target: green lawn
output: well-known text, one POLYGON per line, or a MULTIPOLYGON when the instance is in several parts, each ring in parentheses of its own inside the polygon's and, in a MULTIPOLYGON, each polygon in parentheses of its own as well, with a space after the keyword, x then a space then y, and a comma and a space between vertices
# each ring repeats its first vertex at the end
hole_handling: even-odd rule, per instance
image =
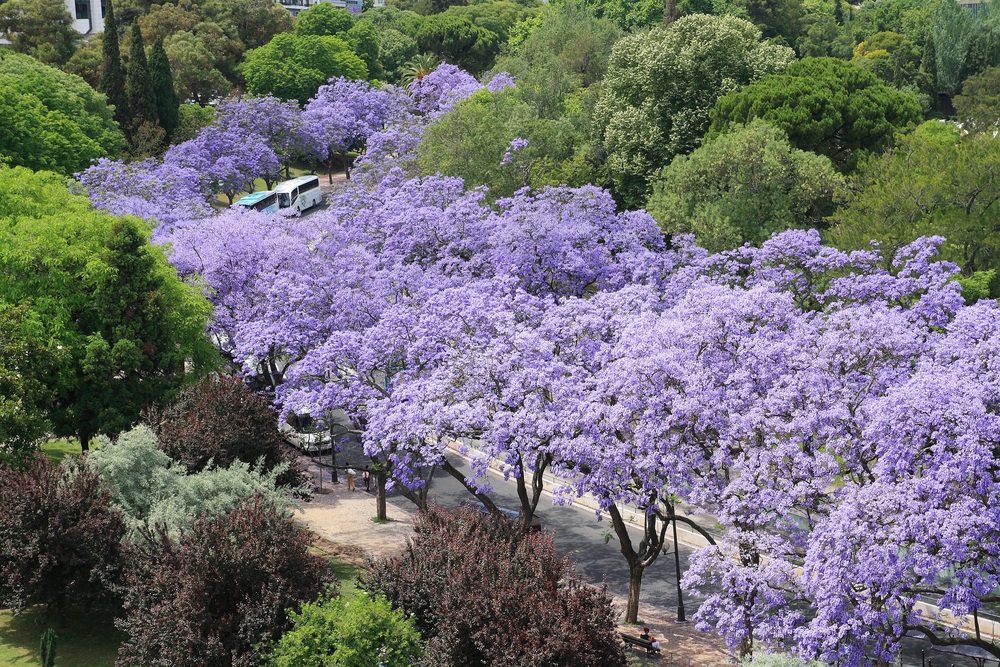
POLYGON ((0 665, 7 667, 40 667, 39 652, 39 642, 42 632, 48 627, 53 627, 58 635, 55 664, 59 667, 113 667, 122 636, 114 627, 111 618, 99 614, 79 612, 70 616, 66 628, 59 628, 57 622, 49 623, 41 619, 40 608, 31 608, 14 618, 9 611, 0 611, 0 665))
POLYGON ((82 455, 82 450, 79 441, 75 439, 59 439, 42 444, 40 448, 53 462, 58 463, 62 461, 67 455, 82 455))

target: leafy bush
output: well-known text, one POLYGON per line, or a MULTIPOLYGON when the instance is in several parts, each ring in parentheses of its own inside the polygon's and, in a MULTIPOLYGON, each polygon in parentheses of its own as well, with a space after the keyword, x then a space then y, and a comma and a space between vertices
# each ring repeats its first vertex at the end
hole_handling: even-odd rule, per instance
POLYGON ((278 477, 286 472, 287 464, 280 464, 269 472, 238 460, 227 468, 210 467, 189 475, 185 468, 173 461, 159 448, 155 434, 147 426, 139 426, 119 437, 114 443, 105 439, 87 458, 87 465, 98 473, 110 488, 113 503, 122 509, 134 534, 140 534, 146 527, 161 526, 172 536, 187 528, 201 515, 215 516, 229 511, 245 499, 258 492, 281 509, 293 507, 292 493, 296 490, 278 486, 278 477))
POLYGON ((162 529, 131 551, 123 616, 116 624, 129 635, 119 652, 118 667, 249 667, 260 663, 260 646, 278 639, 291 624, 287 610, 318 596, 327 580, 324 561, 308 553, 310 534, 296 526, 286 514, 257 493, 225 515, 204 516, 175 540, 162 529))
POLYGON ((362 584, 369 591, 384 595, 395 606, 412 616, 428 643, 426 665, 465 667, 510 665, 533 664, 588 666, 624 666, 626 662, 616 631, 615 613, 606 589, 587 586, 575 573, 569 559, 559 559, 551 535, 523 534, 508 520, 484 515, 468 509, 453 514, 434 506, 415 520, 416 535, 403 555, 377 562, 362 584))
POLYGON ((111 505, 109 493, 103 488, 97 474, 85 468, 55 465, 42 456, 30 461, 23 470, 0 469, 0 567, 0 606, 9 607, 16 613, 29 605, 44 604, 51 611, 61 614, 72 604, 90 604, 107 599, 118 575, 121 561, 120 542, 125 529, 120 512, 111 505))
POLYGON ((381 661, 388 667, 409 667, 412 659, 422 654, 422 642, 413 622, 391 607, 384 598, 372 598, 362 594, 348 599, 336 598, 323 602, 303 605, 301 612, 291 614, 293 628, 282 636, 267 663, 272 667, 325 667, 332 664, 341 667, 370 667, 381 661))
POLYGON ((255 465, 262 461, 264 470, 269 471, 286 462, 290 466, 279 475, 279 482, 284 485, 299 486, 305 481, 303 475, 291 465, 294 459, 287 451, 277 428, 278 418, 265 399, 247 388, 240 378, 223 378, 216 379, 207 378, 180 393, 177 399, 161 411, 147 416, 158 438, 160 447, 166 454, 182 463, 191 472, 197 472, 206 468, 211 460, 217 467, 229 467, 235 460, 255 465))

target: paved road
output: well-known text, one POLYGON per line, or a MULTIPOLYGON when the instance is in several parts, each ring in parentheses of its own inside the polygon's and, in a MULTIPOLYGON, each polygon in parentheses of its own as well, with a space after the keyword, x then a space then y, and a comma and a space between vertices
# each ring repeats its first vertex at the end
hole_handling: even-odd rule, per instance
MULTIPOLYGON (((551 505, 551 497, 545 494, 539 505, 539 515, 544 529, 552 531, 559 551, 572 556, 580 573, 591 582, 606 581, 611 592, 626 597, 628 590, 628 569, 608 520, 597 522, 593 510, 579 506, 563 507, 551 505), (611 540, 605 539, 610 534, 611 540)), ((666 610, 675 610, 677 605, 676 579, 672 554, 664 554, 645 572, 640 599, 640 619, 642 614, 642 604, 651 604, 666 610)), ((931 652, 929 642, 907 639, 904 643, 903 666, 908 667, 921 666, 922 652, 938 667, 980 667, 972 660, 964 657, 931 652)), ((447 474, 439 472, 433 478, 430 495, 432 500, 446 507, 455 507, 470 496, 463 485, 447 474)), ((495 486, 491 498, 500 505, 514 509, 518 508, 516 489, 512 482, 505 482, 500 475, 491 474, 491 483, 495 486)), ((689 620, 698 607, 699 599, 684 593, 685 610, 689 620)), ((686 570, 691 548, 681 545, 681 571, 686 570)), ((465 471, 469 469, 461 459, 450 457, 458 469, 465 471)), ((639 530, 630 528, 634 544, 638 544, 639 530)))
MULTIPOLYGON (((608 519, 598 522, 593 510, 579 506, 552 506, 550 495, 544 494, 539 504, 539 517, 545 530, 553 532, 558 551, 571 555, 576 562, 578 571, 590 582, 606 581, 611 592, 618 595, 628 596, 628 568, 608 519)), ((677 605, 676 580, 672 555, 664 554, 645 572, 640 602, 653 604, 664 609, 675 609, 677 605)), ((455 507, 470 496, 464 486, 446 473, 438 472, 433 479, 430 494, 432 500, 446 507, 455 507)), ((490 478, 495 487, 490 497, 499 505, 515 509, 519 507, 514 483, 504 482, 502 476, 491 474, 490 478)), ((689 617, 696 605, 685 593, 684 600, 689 617)), ((686 568, 689 548, 682 546, 681 569, 686 568)), ((451 459, 459 470, 468 471, 466 464, 456 457, 451 459)), ((640 531, 632 530, 634 544, 638 544, 640 531)))
MULTIPOLYGON (((587 580, 595 583, 605 581, 611 593, 625 597, 628 591, 628 569, 608 520, 598 522, 593 510, 579 506, 553 506, 549 495, 544 493, 538 512, 543 528, 553 533, 556 545, 560 552, 571 556, 576 563, 578 572, 587 580)), ((676 610, 677 595, 673 556, 663 553, 645 573, 640 598, 640 619, 643 604, 652 604, 664 610, 676 610)), ((965 657, 932 652, 929 642, 912 639, 905 639, 902 665, 906 667, 921 667, 922 651, 935 667, 983 667, 965 657)), ((470 496, 463 485, 446 473, 438 471, 433 478, 429 496, 432 501, 453 509, 470 496)), ((495 490, 489 495, 498 505, 515 509, 519 507, 514 482, 504 482, 502 476, 490 472, 490 480, 495 490)), ((699 599, 684 592, 685 611, 689 620, 698 607, 699 599)), ((357 448, 338 455, 338 461, 365 460, 357 448)), ((397 494, 392 494, 389 501, 411 510, 413 505, 397 494)), ((686 570, 691 549, 681 545, 681 569, 686 570)), ((449 459, 460 471, 469 472, 465 461, 453 455, 449 459)), ((634 545, 638 543, 640 532, 630 527, 634 545)))

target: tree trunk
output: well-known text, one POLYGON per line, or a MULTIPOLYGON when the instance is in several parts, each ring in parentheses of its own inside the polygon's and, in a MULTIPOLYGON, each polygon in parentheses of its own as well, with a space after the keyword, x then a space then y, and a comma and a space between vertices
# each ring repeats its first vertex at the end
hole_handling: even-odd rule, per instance
POLYGON ((90 433, 82 432, 79 435, 81 447, 82 452, 85 453, 89 451, 89 443, 92 437, 90 433))
POLYGON ((665 521, 657 531, 657 515, 646 513, 644 523, 644 535, 637 549, 633 547, 626 523, 616 505, 612 504, 608 510, 614 530, 619 539, 620 549, 628 564, 630 573, 629 591, 625 623, 637 623, 642 577, 645 568, 651 565, 661 553, 665 534, 668 525, 665 521))
POLYGON ((473 487, 468 484, 463 474, 457 469, 446 459, 441 466, 444 471, 463 484, 470 494, 474 495, 492 514, 500 514, 496 506, 486 494, 480 493, 473 487))
POLYGON ((349 162, 347 152, 342 152, 341 157, 343 164, 345 176, 345 179, 348 180, 350 179, 350 175, 349 162))
POLYGON ((529 497, 525 476, 525 469, 522 458, 518 458, 518 470, 515 477, 520 507, 521 528, 525 533, 530 532, 532 522, 543 488, 543 474, 551 462, 552 456, 547 453, 537 454, 535 469, 532 473, 531 488, 531 493, 529 497))
POLYGON ((376 497, 376 510, 377 508, 376 518, 381 521, 387 521, 386 492, 386 474, 381 468, 375 469, 376 497))
POLYGON ((664 19, 664 25, 669 25, 676 20, 676 0, 665 0, 664 19))

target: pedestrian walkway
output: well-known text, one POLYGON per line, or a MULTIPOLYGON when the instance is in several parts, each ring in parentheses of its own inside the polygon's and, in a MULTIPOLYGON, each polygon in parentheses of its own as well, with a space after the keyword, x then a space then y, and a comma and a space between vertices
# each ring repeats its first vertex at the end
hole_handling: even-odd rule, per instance
MULTIPOLYGON (((402 551, 412 530, 412 521, 416 511, 413 505, 401 498, 392 498, 387 504, 388 523, 378 524, 371 520, 376 513, 374 492, 365 493, 362 486, 356 493, 348 491, 345 478, 335 485, 330 479, 328 470, 324 469, 323 488, 311 501, 304 503, 302 512, 296 514, 296 519, 325 540, 352 550, 358 549, 371 556, 389 556, 402 551)), ((648 657, 648 663, 673 667, 718 667, 727 661, 728 655, 724 644, 718 636, 697 631, 692 623, 679 624, 674 621, 674 613, 643 602, 640 610, 641 622, 651 628, 655 636, 661 638, 663 652, 660 657, 648 657)), ((315 486, 319 485, 320 466, 304 455, 299 460, 301 466, 309 471, 315 486)), ((639 631, 635 626, 619 625, 619 631, 637 635, 639 631)), ((624 610, 627 601, 624 597, 612 595, 618 609, 624 610)))

